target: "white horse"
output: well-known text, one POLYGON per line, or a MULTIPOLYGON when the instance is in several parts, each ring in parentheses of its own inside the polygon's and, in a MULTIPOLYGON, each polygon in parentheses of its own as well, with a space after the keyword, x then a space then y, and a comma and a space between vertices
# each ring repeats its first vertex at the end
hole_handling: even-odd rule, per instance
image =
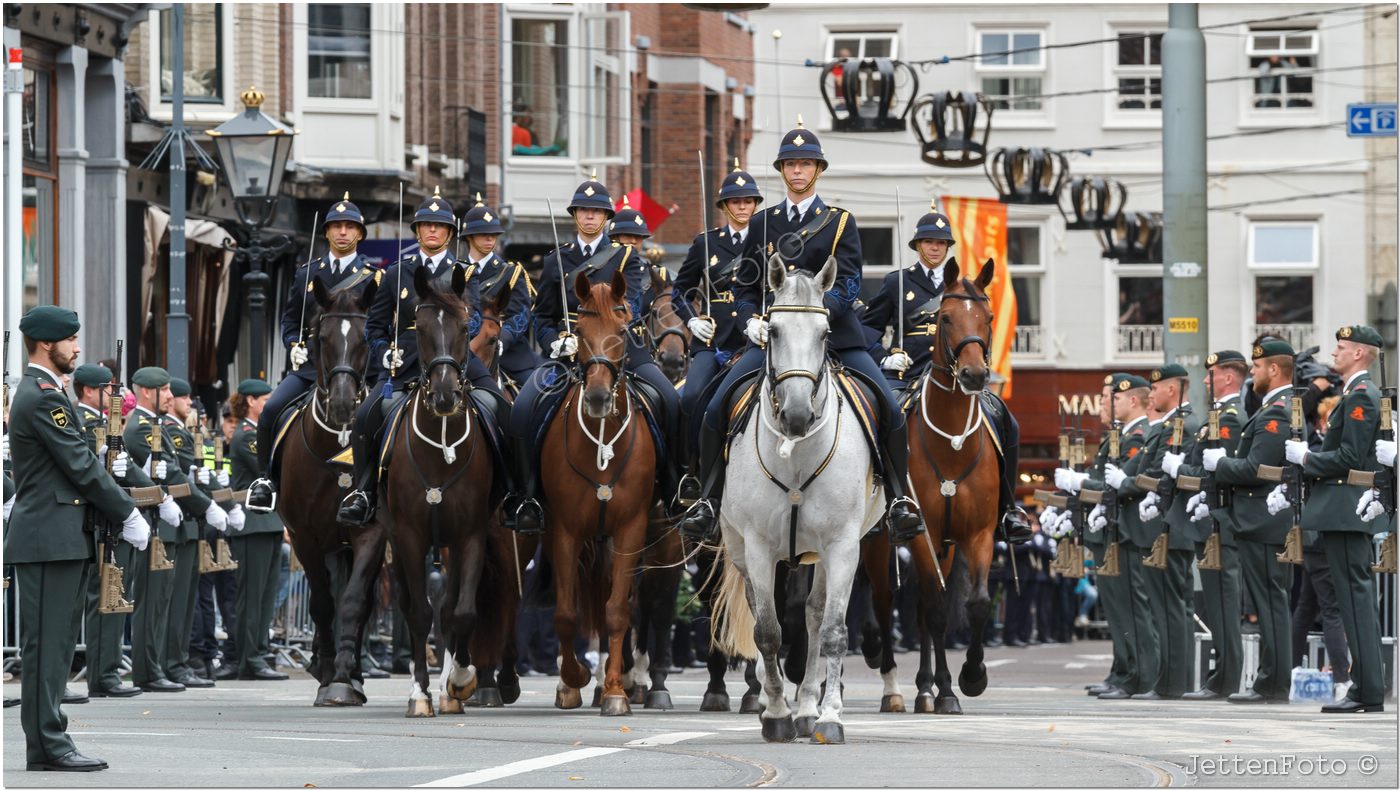
POLYGON ((884 493, 875 483, 870 452, 853 409, 837 388, 827 356, 828 315, 822 296, 833 286, 837 262, 831 257, 816 278, 802 271, 789 275, 777 255, 768 261, 767 278, 775 297, 770 312, 768 355, 755 415, 732 443, 720 517, 726 564, 724 583, 717 600, 714 621, 724 624, 717 640, 729 654, 758 659, 767 704, 760 717, 764 739, 785 743, 800 735, 819 743, 843 743, 841 672, 847 645, 846 611, 860 555, 859 540, 884 514, 884 493), (805 676, 797 691, 796 721, 786 700, 778 656, 782 633, 774 596, 775 564, 795 558, 803 564, 816 563, 812 589, 807 601, 808 650, 805 676), (818 657, 826 660, 826 674, 818 676, 818 657), (826 692, 818 705, 818 690, 824 679, 826 692))

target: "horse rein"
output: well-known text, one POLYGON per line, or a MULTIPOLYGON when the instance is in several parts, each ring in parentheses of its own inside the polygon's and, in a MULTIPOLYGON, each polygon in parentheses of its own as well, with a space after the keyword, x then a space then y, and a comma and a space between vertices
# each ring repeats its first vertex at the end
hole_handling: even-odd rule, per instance
MULTIPOLYGON (((438 366, 446 366, 451 368, 456 372, 459 385, 464 387, 468 385, 466 369, 462 362, 449 354, 440 354, 424 364, 420 365, 421 369, 419 377, 420 390, 426 388, 433 372, 438 366)), ((421 303, 415 307, 415 314, 424 309, 443 309, 429 303, 421 303)), ((465 324, 461 331, 466 332, 465 324)), ((463 404, 459 401, 459 407, 463 404)))
MULTIPOLYGON (((929 363, 930 370, 950 376, 950 383, 947 387, 930 376, 936 385, 951 393, 955 387, 960 387, 957 378, 960 368, 958 360, 963 350, 970 345, 977 345, 981 347, 984 363, 990 361, 990 351, 988 342, 979 335, 968 335, 962 338, 955 347, 950 347, 946 333, 937 332, 937 324, 934 331, 938 338, 938 347, 945 361, 942 365, 932 358, 929 363)), ((938 316, 940 323, 945 317, 942 311, 943 305, 947 304, 947 300, 959 300, 971 303, 990 303, 990 299, 985 295, 960 293, 954 294, 944 293, 939 307, 938 316)), ((995 317, 989 314, 989 321, 995 317)))
MULTIPOLYGON (((350 439, 350 423, 334 427, 321 417, 323 410, 320 403, 323 399, 328 401, 330 396, 329 386, 334 380, 336 376, 347 375, 351 377, 355 388, 355 405, 359 405, 363 399, 365 391, 362 371, 346 364, 336 365, 325 371, 321 371, 319 363, 323 356, 318 354, 318 375, 311 401, 311 411, 314 422, 323 430, 336 436, 340 447, 348 446, 350 439), (323 375, 326 383, 323 388, 321 381, 323 375)), ((362 320, 367 318, 366 314, 347 312, 327 312, 316 315, 312 336, 319 338, 322 321, 328 318, 348 321, 357 319, 362 320)))
MULTIPOLYGON (((578 362, 574 365, 573 377, 580 385, 584 384, 588 374, 592 367, 599 366, 605 367, 612 376, 612 385, 609 390, 611 405, 611 410, 614 416, 618 413, 617 404, 617 396, 624 379, 621 363, 615 362, 607 356, 596 353, 586 359, 578 362)), ((580 306, 577 313, 580 318, 586 316, 601 317, 601 313, 595 310, 585 309, 580 306)), ((624 304, 611 306, 613 312, 628 313, 628 307, 624 304)), ((626 344, 625 331, 620 335, 623 344, 626 344)))
MULTIPOLYGON (((823 362, 816 373, 803 369, 791 369, 777 373, 772 364, 771 354, 765 353, 765 377, 769 390, 769 399, 775 415, 779 407, 777 387, 788 379, 801 378, 812 381, 814 386, 810 401, 811 406, 815 411, 818 394, 826 391, 823 386, 828 366, 826 359, 829 347, 829 327, 823 339, 823 362)), ((824 307, 817 307, 797 305, 774 305, 769 308, 769 314, 778 313, 794 313, 817 314, 829 317, 829 311, 824 307)))

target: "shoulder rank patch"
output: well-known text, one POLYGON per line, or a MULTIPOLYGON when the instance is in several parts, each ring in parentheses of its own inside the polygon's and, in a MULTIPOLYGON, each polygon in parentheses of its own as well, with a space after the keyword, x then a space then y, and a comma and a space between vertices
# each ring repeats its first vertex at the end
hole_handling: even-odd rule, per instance
POLYGON ((1277 434, 1279 431, 1279 420, 1269 420, 1264 427, 1266 431, 1277 434))
POLYGON ((38 384, 39 387, 42 391, 57 390, 57 387, 52 383, 48 381, 39 381, 38 384))
POLYGON ((1220 428, 1220 435, 1221 439, 1230 439, 1230 430, 1229 426, 1223 425, 1220 428))
POLYGON ((1364 409, 1360 406, 1355 406, 1348 416, 1352 419, 1358 421, 1365 421, 1364 409))
POLYGON ((60 428, 66 428, 68 425, 68 419, 65 410, 61 408, 55 408, 49 413, 55 425, 60 428))

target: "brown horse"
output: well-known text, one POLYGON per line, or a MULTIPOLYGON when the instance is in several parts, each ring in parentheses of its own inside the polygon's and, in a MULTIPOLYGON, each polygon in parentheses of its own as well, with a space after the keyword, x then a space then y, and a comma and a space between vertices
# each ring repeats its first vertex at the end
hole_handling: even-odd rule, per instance
POLYGON ((489 302, 483 301, 480 312, 481 324, 477 334, 472 340, 470 345, 472 353, 478 357, 501 387, 503 393, 509 401, 513 401, 519 386, 502 373, 499 363, 502 350, 499 338, 502 326, 502 318, 506 315, 513 293, 509 288, 502 288, 496 299, 489 302))
POLYGON ((623 685, 624 639, 630 627, 632 580, 645 543, 649 511, 656 498, 657 453, 638 401, 623 372, 631 310, 625 301, 627 285, 621 270, 608 283, 590 284, 585 277, 576 278, 578 360, 562 404, 549 425, 541 454, 541 484, 546 506, 545 550, 553 570, 556 596, 555 626, 561 647, 561 673, 555 704, 562 709, 576 708, 582 705, 580 690, 590 679, 570 647, 581 624, 584 633, 606 635, 607 656, 601 705, 603 715, 625 715, 631 712, 623 685))
POLYGON ((379 524, 352 530, 337 525, 332 515, 348 484, 347 468, 330 462, 345 450, 356 407, 362 397, 368 351, 365 339, 366 313, 378 287, 372 280, 359 294, 349 290, 334 292, 317 277, 310 283, 317 307, 312 318, 310 336, 316 344, 316 382, 308 407, 292 418, 282 433, 279 490, 296 494, 279 497, 276 510, 289 531, 292 546, 304 569, 310 592, 310 612, 315 623, 314 673, 320 683, 315 706, 354 706, 366 703, 359 659, 365 625, 371 613, 372 592, 384 559, 387 534, 379 524))
POLYGON ((436 606, 443 637, 443 685, 438 707, 445 712, 461 712, 462 702, 470 698, 477 686, 477 671, 470 663, 470 644, 477 626, 499 627, 495 600, 483 606, 482 591, 504 587, 483 585, 483 577, 492 575, 488 538, 497 502, 493 502, 494 467, 483 423, 468 400, 463 361, 470 352, 467 328, 470 310, 461 297, 466 285, 464 269, 453 271, 450 292, 440 291, 431 284, 425 267, 415 270, 414 287, 420 301, 414 315, 422 371, 386 452, 390 460, 384 492, 395 571, 400 582, 399 604, 406 617, 411 637, 414 680, 406 717, 429 717, 435 715, 428 691, 426 644, 436 606), (426 587, 426 560, 431 556, 443 563, 444 583, 439 601, 430 602, 426 587))
MULTIPOLYGON (((957 683, 967 696, 979 696, 988 685, 983 646, 985 627, 992 613, 987 584, 998 523, 1000 469, 991 433, 980 413, 980 396, 989 378, 989 341, 994 317, 985 290, 994 277, 994 264, 988 260, 975 281, 962 278, 956 260, 945 264, 945 291, 932 338, 930 371, 918 380, 918 396, 910 411, 909 435, 910 477, 927 526, 927 534, 909 542, 918 577, 918 620, 922 627, 916 712, 961 714, 960 702, 953 692, 944 648, 950 617, 957 625, 965 614, 972 634, 957 683), (936 671, 930 664, 930 646, 936 658, 936 671)), ((892 589, 889 578, 890 550, 887 533, 881 532, 863 546, 863 566, 872 583, 872 596, 883 648, 879 666, 886 681, 882 711, 903 711, 903 700, 894 677, 892 626, 892 589)))
POLYGON ((663 278, 658 266, 650 266, 650 272, 652 296, 650 309, 644 319, 652 353, 663 373, 673 383, 680 383, 685 377, 688 369, 689 359, 688 349, 691 341, 691 336, 685 322, 674 307, 672 285, 663 278))

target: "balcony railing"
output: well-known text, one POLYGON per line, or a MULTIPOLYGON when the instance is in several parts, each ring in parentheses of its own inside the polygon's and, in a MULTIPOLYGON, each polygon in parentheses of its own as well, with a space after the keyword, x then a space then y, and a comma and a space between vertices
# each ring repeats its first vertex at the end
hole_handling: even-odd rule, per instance
POLYGON ((1312 324, 1255 324, 1253 328, 1253 338, 1268 334, 1286 340, 1296 351, 1301 351, 1311 346, 1314 342, 1316 326, 1312 324))
POLYGON ((1121 355, 1157 355, 1163 352, 1163 326, 1159 324, 1152 325, 1119 325, 1118 330, 1117 352, 1121 355))
POLYGON ((1039 357, 1043 355, 1043 328, 1038 325, 1016 326, 1012 350, 1013 354, 1039 357))

